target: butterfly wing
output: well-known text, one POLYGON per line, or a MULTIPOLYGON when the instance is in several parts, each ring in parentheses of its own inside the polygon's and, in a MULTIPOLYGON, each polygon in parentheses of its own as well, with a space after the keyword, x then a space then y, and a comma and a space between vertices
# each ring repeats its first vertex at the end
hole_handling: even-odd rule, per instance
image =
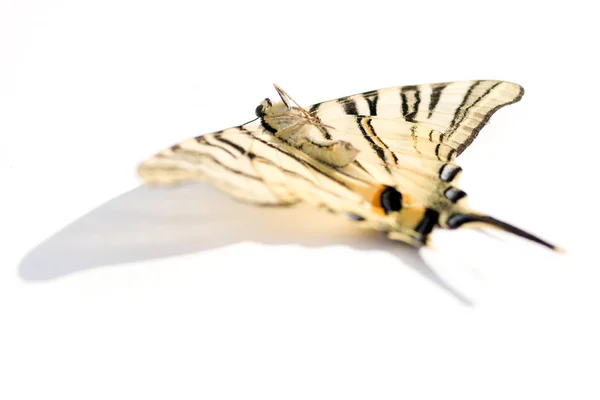
MULTIPOLYGON (((314 105, 308 112, 325 127, 325 135, 331 139, 348 141, 360 151, 354 161, 381 183, 393 187, 410 200, 410 215, 406 209, 399 212, 397 222, 401 240, 411 237, 422 243, 426 242, 428 235, 435 226, 456 228, 465 224, 493 226, 555 249, 553 245, 508 224, 472 210, 465 202, 466 193, 455 186, 457 178, 462 169, 454 161, 473 141, 484 125, 499 108, 517 101, 523 96, 523 88, 513 83, 498 81, 464 81, 457 82, 389 88, 346 97, 314 105)), ((391 231, 390 238, 396 234, 391 231)))
POLYGON ((335 140, 345 140, 361 151, 355 160, 378 181, 415 195, 423 204, 428 205, 441 201, 456 202, 465 196, 463 192, 450 185, 458 176, 461 170, 454 159, 467 148, 493 113, 503 106, 518 101, 524 92, 519 85, 510 82, 480 80, 395 87, 359 94, 317 104, 311 107, 309 112, 326 126, 328 136, 335 140))
MULTIPOLYGON (((302 201, 326 208, 333 204, 346 203, 349 211, 364 206, 364 196, 360 194, 375 185, 372 181, 365 181, 336 170, 313 159, 301 151, 278 139, 255 121, 247 124, 185 140, 155 155, 141 164, 138 171, 146 184, 171 185, 194 181, 206 180, 236 199, 248 203, 260 205, 289 205, 302 201)), ((367 180, 371 178, 363 174, 362 178, 367 180)))
MULTIPOLYGON (((382 89, 354 95, 313 105, 308 111, 323 121, 327 121, 348 115, 368 116, 417 124, 420 128, 432 130, 432 135, 459 155, 469 146, 493 114, 501 107, 519 101, 524 93, 523 88, 515 83, 491 80, 473 80, 442 83, 405 86, 382 89)), ((446 154, 446 158, 451 158, 454 154, 450 155, 446 154)))
POLYGON ((249 203, 265 205, 288 205, 297 202, 297 198, 276 184, 277 180, 268 169, 259 169, 253 159, 252 146, 256 135, 260 135, 262 129, 258 126, 246 125, 208 134, 185 140, 159 153, 142 163, 137 171, 145 183, 163 185, 173 185, 193 181, 207 180, 234 198, 249 203))
POLYGON ((545 245, 552 246, 509 225, 480 214, 471 213, 462 200, 466 194, 453 185, 461 169, 453 161, 473 140, 483 125, 497 109, 520 98, 522 90, 518 85, 496 81, 469 81, 443 84, 409 86, 379 90, 314 105, 309 110, 310 116, 292 127, 300 138, 321 137, 330 141, 348 142, 360 151, 352 163, 342 168, 332 167, 278 137, 273 131, 256 122, 187 140, 164 151, 142 164, 140 174, 146 182, 164 184, 206 179, 236 199, 256 204, 273 205, 288 205, 301 201, 360 218, 368 227, 386 230, 391 237, 417 245, 426 243, 427 236, 435 226, 454 227, 476 222, 497 226, 545 245), (378 203, 387 185, 395 188, 408 203, 400 213, 389 213, 378 203))

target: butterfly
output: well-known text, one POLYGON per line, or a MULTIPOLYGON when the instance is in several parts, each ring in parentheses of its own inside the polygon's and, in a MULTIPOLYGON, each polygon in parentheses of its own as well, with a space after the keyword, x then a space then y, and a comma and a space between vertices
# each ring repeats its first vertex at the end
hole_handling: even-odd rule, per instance
POLYGON ((256 118, 245 124, 182 141, 148 159, 139 166, 139 174, 145 183, 169 185, 201 180, 206 180, 237 200, 258 205, 288 206, 303 202, 345 216, 368 228, 384 231, 390 239, 401 241, 419 248, 428 246, 433 230, 467 227, 492 227, 511 233, 554 250, 560 249, 546 241, 514 226, 473 209, 467 204, 466 193, 456 185, 462 170, 455 159, 465 151, 498 108, 521 100, 524 89, 515 83, 491 80, 474 80, 394 87, 366 92, 319 103, 303 109, 280 86, 274 85, 281 101, 263 100, 255 110, 256 118))

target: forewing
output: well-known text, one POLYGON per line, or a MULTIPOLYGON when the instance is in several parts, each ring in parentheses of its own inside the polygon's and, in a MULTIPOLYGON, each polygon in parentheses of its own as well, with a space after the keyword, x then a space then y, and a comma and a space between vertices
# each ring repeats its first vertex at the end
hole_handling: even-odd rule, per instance
POLYGON ((244 202, 263 205, 287 205, 302 201, 334 210, 346 210, 350 212, 362 209, 370 191, 374 185, 367 174, 348 174, 316 161, 301 151, 285 143, 270 133, 265 131, 257 122, 244 125, 186 140, 163 151, 141 164, 139 174, 146 183, 153 184, 171 185, 200 180, 207 180, 233 197, 244 202))
POLYGON ((506 105, 519 101, 523 94, 523 87, 509 82, 490 80, 474 80, 395 87, 377 90, 345 97, 313 105, 309 110, 312 115, 317 117, 326 124, 330 121, 345 115, 369 116, 417 124, 421 127, 433 130, 436 135, 441 137, 440 141, 455 151, 458 156, 471 144, 479 132, 495 111, 506 105))
POLYGON ((422 204, 430 206, 459 202, 466 195, 453 184, 461 170, 454 159, 465 150, 494 112, 502 106, 518 101, 524 90, 517 84, 500 81, 479 80, 395 87, 363 93, 317 104, 309 108, 309 112, 323 124, 326 133, 331 139, 348 141, 359 150, 355 163, 360 165, 380 183, 392 186, 415 197, 422 204))
POLYGON ((268 205, 282 205, 293 204, 298 200, 290 191, 278 184, 278 167, 273 164, 270 169, 265 160, 256 160, 252 149, 255 137, 261 134, 262 128, 252 125, 245 125, 185 140, 159 153, 142 163, 139 168, 139 174, 147 184, 173 185, 192 181, 207 180, 234 198, 248 203, 268 205))

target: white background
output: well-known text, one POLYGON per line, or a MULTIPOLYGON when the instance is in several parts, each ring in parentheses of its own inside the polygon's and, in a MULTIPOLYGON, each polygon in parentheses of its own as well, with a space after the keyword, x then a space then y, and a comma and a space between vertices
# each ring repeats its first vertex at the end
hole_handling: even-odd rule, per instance
POLYGON ((345 2, 334 6, 329 2, 71 1, 1 1, 0 10, 0 399, 525 399, 599 399, 600 267, 597 257, 598 110, 597 12, 579 2, 437 2, 345 2), (464 79, 504 79, 525 86, 523 101, 499 111, 461 160, 464 170, 461 186, 470 194, 470 204, 563 246, 569 252, 563 256, 517 239, 481 236, 458 241, 456 248, 473 258, 485 287, 478 302, 470 305, 434 278, 412 249, 358 229, 349 222, 309 209, 262 209, 236 204, 204 184, 172 190, 137 188, 136 165, 147 156, 184 138, 247 122, 262 98, 275 95, 270 83, 279 83, 302 105, 382 87, 464 79))

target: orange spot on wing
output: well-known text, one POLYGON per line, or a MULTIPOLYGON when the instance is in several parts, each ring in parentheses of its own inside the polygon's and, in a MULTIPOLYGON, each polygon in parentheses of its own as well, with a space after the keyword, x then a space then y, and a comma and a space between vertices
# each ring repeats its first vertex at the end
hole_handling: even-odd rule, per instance
POLYGON ((385 216, 386 214, 382 206, 380 201, 382 192, 385 190, 386 186, 380 186, 375 192, 372 197, 371 204, 373 211, 380 215, 385 216))

